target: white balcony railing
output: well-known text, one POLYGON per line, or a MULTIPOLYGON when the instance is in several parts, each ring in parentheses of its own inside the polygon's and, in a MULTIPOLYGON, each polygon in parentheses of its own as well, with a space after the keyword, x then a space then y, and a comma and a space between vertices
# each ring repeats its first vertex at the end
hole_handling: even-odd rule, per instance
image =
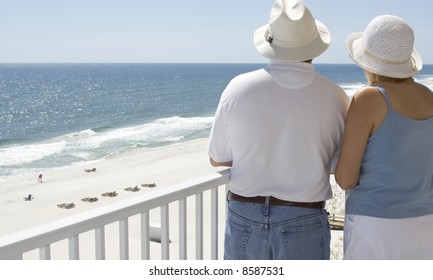
POLYGON ((131 198, 75 215, 0 238, 0 259, 41 259, 45 260, 66 258, 71 260, 82 259, 94 259, 101 260, 110 258, 125 260, 134 258, 141 259, 189 259, 196 249, 194 259, 218 259, 222 248, 222 237, 220 228, 224 228, 224 224, 220 221, 225 210, 221 201, 225 199, 225 185, 229 180, 229 169, 203 177, 153 191, 131 198), (112 235, 117 236, 118 243, 112 244, 112 235), (188 214, 195 213, 194 219, 188 219, 188 214), (189 201, 195 199, 192 209, 189 201), (66 246, 67 250, 56 250, 66 246), (106 234, 110 234, 110 238, 106 238, 106 234), (150 224, 160 224, 155 227, 150 224), (206 257, 203 252, 209 253, 206 257), (153 256, 155 251, 159 252, 153 256), (60 251, 59 256, 55 255, 60 251))

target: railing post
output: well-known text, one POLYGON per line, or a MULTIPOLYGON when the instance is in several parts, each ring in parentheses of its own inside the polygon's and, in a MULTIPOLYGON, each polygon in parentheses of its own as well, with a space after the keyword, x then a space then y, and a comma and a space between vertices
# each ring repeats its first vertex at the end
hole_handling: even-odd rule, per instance
POLYGON ((51 254, 50 245, 46 245, 46 246, 40 248, 39 250, 39 254, 40 260, 50 260, 51 258, 51 254))
POLYGON ((79 260, 79 236, 77 235, 74 236, 69 238, 69 259, 72 260, 79 260))
POLYGON ((149 211, 147 211, 141 214, 141 259, 144 260, 149 260, 150 258, 150 228, 149 215, 149 211))
POLYGON ((182 260, 186 260, 187 258, 187 209, 186 198, 184 199, 179 200, 179 259, 182 260))
POLYGON ((203 193, 200 193, 196 194, 196 260, 202 260, 203 258, 203 193))
POLYGON ((126 218, 119 221, 119 231, 120 251, 120 259, 123 260, 128 260, 129 258, 129 237, 128 222, 128 218, 126 218))
POLYGON ((169 213, 168 204, 166 205, 161 206, 161 259, 164 260, 169 260, 169 213))
POLYGON ((104 226, 100 227, 95 230, 95 254, 96 260, 105 260, 105 230, 104 226))
POLYGON ((211 190, 211 259, 213 260, 217 260, 218 258, 218 188, 215 188, 211 190))

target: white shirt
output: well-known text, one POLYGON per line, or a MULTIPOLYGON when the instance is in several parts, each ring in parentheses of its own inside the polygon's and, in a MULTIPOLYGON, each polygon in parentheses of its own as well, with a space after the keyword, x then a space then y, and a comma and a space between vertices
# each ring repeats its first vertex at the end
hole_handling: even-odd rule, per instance
POLYGON ((268 66, 262 69, 237 76, 229 83, 222 95, 215 117, 209 143, 209 156, 217 162, 233 162, 229 187, 232 192, 244 196, 271 196, 288 201, 309 202, 322 201, 333 197, 328 177, 335 167, 344 126, 344 121, 349 103, 348 97, 341 88, 316 73, 314 67, 308 63, 291 63, 271 62, 268 66))

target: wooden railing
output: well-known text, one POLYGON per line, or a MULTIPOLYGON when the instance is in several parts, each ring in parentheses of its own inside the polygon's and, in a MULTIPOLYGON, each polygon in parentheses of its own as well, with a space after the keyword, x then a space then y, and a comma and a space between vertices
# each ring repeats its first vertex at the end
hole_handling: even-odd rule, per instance
POLYGON ((219 221, 226 208, 220 206, 225 204, 225 185, 229 180, 229 170, 223 170, 203 177, 153 191, 98 208, 0 238, 0 259, 41 259, 45 260, 66 258, 71 260, 84 259, 118 259, 125 260, 135 258, 144 260, 153 259, 160 259, 164 260, 173 259, 218 259, 221 251, 221 229, 225 226, 219 221), (57 251, 67 251, 67 257, 61 254, 57 255, 57 251), (118 242, 113 243, 111 235, 116 235, 118 242), (191 256, 191 248, 195 248, 195 256, 191 256), (193 219, 188 219, 192 211, 195 215, 193 219), (196 200, 191 210, 191 199, 196 200), (151 222, 160 226, 150 226, 151 222), (133 258, 131 258, 131 251, 135 252, 133 258), (110 238, 106 238, 106 234, 110 234, 110 238), (136 238, 131 240, 131 234, 136 238), (204 257, 204 252, 210 253, 204 257), (179 214, 173 218, 174 213, 179 214), (157 250, 158 254, 152 255, 157 250), (59 250, 52 248, 64 248, 59 250))

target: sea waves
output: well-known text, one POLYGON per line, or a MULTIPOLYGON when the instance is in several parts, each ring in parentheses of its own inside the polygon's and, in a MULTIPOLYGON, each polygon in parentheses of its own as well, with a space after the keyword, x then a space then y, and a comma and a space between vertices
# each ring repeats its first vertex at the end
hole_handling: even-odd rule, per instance
POLYGON ((212 125, 213 117, 188 117, 174 116, 167 118, 161 118, 151 122, 129 127, 113 128, 107 126, 70 133, 53 138, 34 143, 0 146, 0 178, 4 179, 7 177, 30 172, 39 172, 45 169, 72 165, 92 161, 101 160, 115 155, 135 152, 137 149, 150 148, 201 138, 207 138, 212 125))

